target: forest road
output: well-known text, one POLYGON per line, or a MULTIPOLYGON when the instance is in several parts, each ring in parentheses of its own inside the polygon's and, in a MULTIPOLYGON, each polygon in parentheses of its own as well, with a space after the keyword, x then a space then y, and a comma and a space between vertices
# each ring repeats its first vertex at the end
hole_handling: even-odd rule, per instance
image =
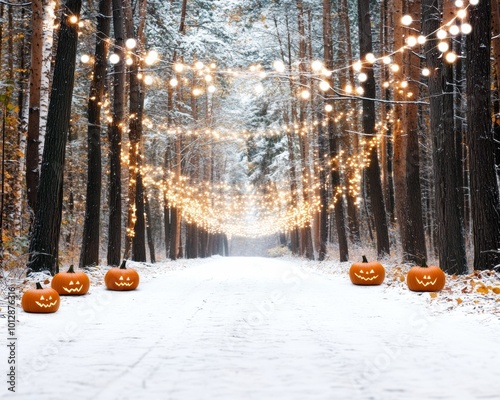
POLYGON ((346 276, 327 274, 300 266, 300 261, 258 258, 229 258, 215 257, 185 269, 172 270, 145 277, 136 291, 115 292, 94 286, 86 296, 63 298, 60 310, 56 314, 37 315, 18 312, 18 380, 16 394, 2 394, 1 398, 44 400, 73 399, 111 400, 142 399, 274 399, 298 400, 333 399, 500 399, 498 327, 482 323, 480 317, 449 313, 433 314, 414 298, 419 295, 383 285, 371 287, 353 286, 346 276))

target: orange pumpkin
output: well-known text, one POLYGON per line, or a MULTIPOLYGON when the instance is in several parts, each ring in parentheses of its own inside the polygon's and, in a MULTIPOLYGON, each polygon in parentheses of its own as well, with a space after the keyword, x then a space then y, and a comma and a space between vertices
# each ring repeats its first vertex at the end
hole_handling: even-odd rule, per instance
POLYGON ((137 288, 139 283, 139 275, 136 270, 130 268, 126 268, 126 260, 123 261, 120 267, 115 267, 108 270, 104 278, 106 287, 111 290, 122 291, 126 291, 133 290, 137 288))
POLYGON ((66 272, 60 272, 56 274, 53 278, 51 283, 51 287, 57 291, 61 295, 82 295, 87 293, 89 289, 90 285, 90 281, 87 275, 83 272, 75 272, 72 264, 66 272))
POLYGON ((408 288, 412 291, 423 292, 439 291, 443 289, 446 279, 444 272, 438 266, 427 266, 425 259, 421 266, 415 266, 410 269, 407 275, 407 279, 406 280, 408 288))
POLYGON ((362 262, 355 263, 350 267, 349 274, 352 283, 358 285, 380 285, 384 281, 385 277, 385 269, 382 264, 376 261, 372 262, 368 262, 366 256, 362 256, 362 262))
POLYGON ((37 281, 36 285, 36 289, 29 289, 22 295, 21 304, 24 311, 30 313, 52 313, 58 311, 60 304, 60 297, 56 290, 49 288, 43 288, 41 284, 37 281))

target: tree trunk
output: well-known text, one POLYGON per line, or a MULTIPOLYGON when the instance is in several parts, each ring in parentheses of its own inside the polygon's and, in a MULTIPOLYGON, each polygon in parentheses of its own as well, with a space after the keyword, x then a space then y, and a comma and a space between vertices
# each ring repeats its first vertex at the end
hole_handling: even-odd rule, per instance
POLYGON ((32 5, 32 26, 31 49, 30 86, 28 127, 27 136, 26 159, 26 186, 28 206, 33 214, 36 210, 36 202, 39 179, 39 147, 40 125, 40 101, 41 77, 43 54, 43 7, 42 0, 33 0, 32 5))
POLYGON ((155 252, 154 239, 152 225, 152 218, 151 209, 148 196, 146 192, 144 192, 145 216, 146 214, 146 227, 148 247, 150 256, 150 262, 154 264, 156 261, 155 252))
MULTIPOLYGON (((368 189, 371 201, 371 205, 374 216, 375 226, 377 241, 377 253, 380 258, 390 253, 388 229, 386 214, 381 181, 381 174, 378 156, 377 146, 373 145, 369 153, 370 160, 367 169, 368 189)), ((364 93, 363 104, 363 133, 372 137, 375 133, 375 106, 374 102, 375 96, 375 83, 373 67, 364 63, 363 70, 366 74, 368 78, 363 84, 364 93)), ((363 61, 367 54, 372 52, 371 24, 369 10, 369 0, 358 0, 358 10, 360 42, 360 56, 363 61)))
MULTIPOLYGON (((303 199, 305 204, 308 205, 311 203, 309 191, 311 186, 309 177, 311 176, 309 165, 309 149, 307 131, 304 126, 305 122, 305 115, 304 104, 301 103, 299 107, 299 125, 302 132, 299 138, 299 145, 301 153, 302 185, 303 199)), ((304 19, 304 12, 302 0, 296 0, 298 15, 299 47, 299 82, 302 88, 307 88, 305 65, 306 59, 306 45, 304 19)), ((302 237, 304 248, 304 255, 309 259, 314 259, 314 252, 311 225, 309 220, 306 225, 301 228, 302 237)))
MULTIPOLYGON (((420 177, 420 155, 419 132, 418 107, 417 103, 408 103, 406 109, 406 130, 407 137, 405 162, 406 160, 406 169, 405 174, 406 178, 407 202, 407 219, 403 221, 399 220, 400 225, 407 224, 405 241, 402 242, 404 262, 417 262, 427 258, 424 229, 422 215, 422 201, 420 177)), ((420 56, 410 51, 408 53, 408 86, 406 92, 406 100, 412 100, 416 101, 419 99, 420 75, 420 56)), ((420 4, 419 0, 408 0, 408 11, 410 15, 418 17, 415 19, 410 28, 420 32, 420 4)))
POLYGON ((122 218, 121 157, 122 127, 124 123, 125 107, 125 62, 124 57, 125 35, 123 4, 121 0, 112 0, 113 12, 113 23, 115 39, 114 53, 119 56, 119 62, 115 64, 114 68, 113 83, 114 88, 113 101, 113 119, 111 128, 108 133, 110 145, 110 168, 109 217, 108 237, 107 260, 108 265, 116 266, 120 265, 122 230, 121 216, 122 218))
POLYGON ((72 99, 78 37, 78 24, 69 22, 69 17, 73 15, 79 18, 82 0, 67 0, 63 6, 61 22, 59 32, 59 44, 57 49, 52 90, 47 123, 47 130, 40 179, 40 185, 37 196, 37 209, 33 226, 33 232, 30 242, 29 252, 28 273, 43 271, 49 271, 54 274, 58 268, 56 264, 58 249, 58 242, 61 225, 63 178, 66 145, 70 124, 72 99))
POLYGON ((466 61, 468 110, 467 117, 467 137, 470 165, 471 212, 473 227, 474 257, 474 268, 480 270, 492 269, 500 264, 500 204, 498 183, 495 168, 495 146, 491 122, 491 101, 490 97, 491 69, 490 57, 491 47, 491 31, 490 27, 491 5, 490 0, 484 0, 469 9, 469 19, 472 29, 466 40, 467 63, 466 61))
POLYGON ((109 37, 110 27, 111 0, 100 0, 97 24, 97 35, 95 49, 95 56, 93 76, 89 92, 88 110, 87 157, 88 162, 85 217, 84 221, 82 246, 79 263, 80 268, 95 264, 99 264, 100 210, 102 178, 102 162, 100 136, 101 132, 101 104, 103 96, 107 65, 107 38, 109 37))
MULTIPOLYGON (((442 54, 430 43, 426 43, 427 66, 431 72, 429 79, 429 87, 431 130, 433 137, 433 164, 435 191, 436 217, 438 231, 436 236, 440 267, 446 272, 461 274, 467 272, 463 224, 460 220, 457 179, 457 170, 458 166, 453 126, 453 93, 445 93, 446 90, 452 90, 447 83, 448 79, 452 80, 452 76, 447 75, 443 69, 442 54)), ((429 34, 439 27, 441 23, 440 12, 437 1, 425 0, 422 3, 423 33, 429 34)))

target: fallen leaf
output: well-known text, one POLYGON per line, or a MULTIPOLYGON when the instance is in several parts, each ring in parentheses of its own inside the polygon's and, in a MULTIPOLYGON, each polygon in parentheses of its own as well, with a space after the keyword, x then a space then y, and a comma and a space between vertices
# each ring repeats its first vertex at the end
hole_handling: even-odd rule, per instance
POLYGON ((431 298, 436 298, 437 297, 437 293, 435 292, 431 292, 430 295, 431 298))
POLYGON ((460 298, 457 298, 456 300, 458 304, 460 304, 464 301, 460 298))
POLYGON ((495 294, 500 294, 500 287, 496 286, 498 287, 493 287, 492 290, 495 294))
POLYGON ((483 294, 487 294, 489 291, 489 289, 488 288, 484 286, 481 286, 476 289, 476 292, 483 294))

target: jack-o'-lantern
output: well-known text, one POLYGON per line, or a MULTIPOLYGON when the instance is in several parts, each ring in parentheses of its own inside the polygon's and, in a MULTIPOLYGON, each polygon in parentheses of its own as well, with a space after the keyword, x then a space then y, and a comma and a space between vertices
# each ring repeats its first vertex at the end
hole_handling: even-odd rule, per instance
POLYGON ((60 304, 60 297, 56 290, 49 288, 43 288, 41 284, 37 281, 36 285, 36 289, 29 289, 22 295, 21 304, 24 311, 30 313, 52 313, 58 311, 60 304))
POLYGON ((353 263, 349 271, 349 275, 352 283, 358 285, 380 285, 384 281, 385 277, 385 269, 382 264, 376 261, 368 262, 366 256, 361 257, 363 262, 353 263))
POLYGON ((82 295, 87 293, 89 289, 90 285, 90 281, 87 275, 83 272, 75 272, 72 264, 66 272, 60 272, 55 275, 54 276, 51 283, 52 288, 56 290, 60 295, 82 295))
POLYGON ((433 292, 442 290, 446 281, 445 273, 437 266, 427 266, 425 259, 421 266, 415 266, 410 269, 407 275, 407 285, 410 290, 420 292, 433 292))
POLYGON ((104 278, 106 287, 111 290, 122 291, 134 290, 138 287, 139 281, 139 275, 136 270, 130 268, 126 268, 126 260, 123 261, 120 267, 115 267, 108 270, 104 278))

